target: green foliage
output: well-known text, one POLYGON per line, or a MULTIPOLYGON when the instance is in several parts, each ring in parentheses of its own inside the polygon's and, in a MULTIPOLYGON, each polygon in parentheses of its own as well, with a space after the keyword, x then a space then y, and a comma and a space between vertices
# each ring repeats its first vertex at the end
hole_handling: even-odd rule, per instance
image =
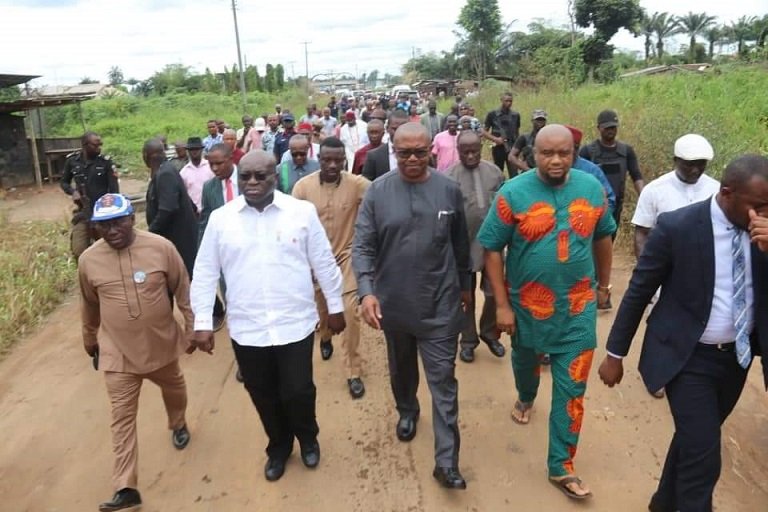
POLYGON ((21 94, 21 89, 17 86, 9 86, 11 87, 0 88, 0 101, 12 101, 20 98, 21 94))
POLYGON ((22 336, 57 305, 69 291, 75 280, 76 272, 76 263, 70 254, 68 239, 69 224, 63 221, 58 223, 49 222, 11 223, 0 217, 0 227, 4 234, 0 242, 0 356, 4 355, 13 343, 22 336))
POLYGON ((108 83, 113 86, 121 85, 124 81, 124 75, 121 69, 117 65, 110 68, 108 75, 108 83))
MULTIPOLYGON (((213 118, 222 118, 238 129, 242 113, 242 98, 237 94, 172 92, 163 96, 153 95, 146 97, 127 95, 106 99, 97 99, 81 103, 86 127, 102 135, 104 143, 103 151, 111 156, 122 167, 120 172, 128 172, 137 176, 144 176, 145 170, 140 154, 143 143, 158 134, 165 134, 168 140, 185 139, 191 136, 205 137, 206 120, 213 118)), ((247 93, 248 113, 256 115, 271 111, 272 106, 278 101, 295 112, 302 112, 307 100, 302 90, 289 88, 278 96, 256 91, 247 93)), ((51 136, 80 136, 83 130, 76 106, 64 106, 45 109, 46 122, 51 136)))
POLYGON ((490 70, 502 31, 501 13, 499 9, 498 0, 468 0, 460 12, 457 24, 463 30, 462 39, 457 45, 470 64, 475 76, 479 79, 483 80, 490 70))
POLYGON ((81 78, 79 82, 80 85, 91 84, 95 84, 99 83, 98 80, 95 80, 87 76, 82 78, 81 78))
POLYGON ((696 37, 705 33, 707 29, 715 23, 716 17, 707 15, 706 13, 696 13, 690 12, 686 15, 678 17, 678 23, 680 28, 680 32, 686 34, 690 37, 688 49, 689 62, 693 63, 697 61, 696 37))
POLYGON ((580 26, 586 28, 591 26, 594 30, 593 35, 588 38, 583 48, 584 61, 597 80, 601 74, 594 72, 604 59, 609 59, 612 55, 613 47, 607 43, 620 29, 624 28, 633 33, 637 32, 642 23, 644 12, 640 6, 638 0, 575 0, 575 21, 580 26))

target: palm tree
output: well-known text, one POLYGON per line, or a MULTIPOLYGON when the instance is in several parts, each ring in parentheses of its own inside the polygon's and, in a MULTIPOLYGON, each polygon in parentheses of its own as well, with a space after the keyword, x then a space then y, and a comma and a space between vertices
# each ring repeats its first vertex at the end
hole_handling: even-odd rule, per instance
POLYGON ((649 17, 647 12, 644 10, 639 26, 639 31, 644 37, 645 62, 648 63, 652 55, 653 47, 652 37, 654 33, 654 18, 659 13, 654 13, 654 15, 649 17))
POLYGON ((728 29, 724 26, 711 26, 706 30, 704 34, 708 42, 708 55, 710 60, 712 60, 714 56, 714 47, 717 42, 721 40, 725 34, 728 29))
POLYGON ((695 59, 696 51, 695 52, 696 42, 696 37, 701 34, 716 21, 716 17, 707 15, 706 13, 697 13, 689 12, 688 14, 677 18, 682 32, 686 34, 690 37, 689 48, 689 58, 692 63, 695 59))
POLYGON ((757 34, 754 33, 754 25, 758 18, 754 16, 741 16, 735 23, 731 22, 730 30, 734 39, 737 43, 737 54, 742 55, 745 49, 745 41, 752 38, 757 39, 757 34))
POLYGON ((768 13, 761 18, 757 19, 754 23, 754 29, 756 36, 756 44, 758 48, 762 48, 764 46, 766 38, 768 37, 768 13))
POLYGON ((667 12, 657 12, 652 15, 653 25, 653 30, 656 34, 657 40, 656 46, 657 52, 656 52, 658 60, 661 61, 664 53, 664 40, 678 32, 678 20, 667 12))

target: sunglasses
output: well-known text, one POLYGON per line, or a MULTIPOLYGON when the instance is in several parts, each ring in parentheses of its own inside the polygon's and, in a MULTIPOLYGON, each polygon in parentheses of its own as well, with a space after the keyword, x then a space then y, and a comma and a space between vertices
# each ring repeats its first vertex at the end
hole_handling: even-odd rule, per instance
POLYGON ((403 149, 397 149, 396 147, 395 152, 397 158, 404 160, 408 160, 411 156, 415 156, 418 159, 423 159, 429 156, 429 148, 403 149))

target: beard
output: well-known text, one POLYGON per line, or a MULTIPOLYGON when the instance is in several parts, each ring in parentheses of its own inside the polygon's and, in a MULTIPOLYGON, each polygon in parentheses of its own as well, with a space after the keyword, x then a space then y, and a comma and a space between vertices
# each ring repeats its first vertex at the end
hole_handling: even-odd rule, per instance
POLYGON ((553 177, 545 173, 539 173, 543 179, 548 185, 556 187, 562 185, 566 182, 568 175, 567 171, 561 176, 557 177, 553 177))

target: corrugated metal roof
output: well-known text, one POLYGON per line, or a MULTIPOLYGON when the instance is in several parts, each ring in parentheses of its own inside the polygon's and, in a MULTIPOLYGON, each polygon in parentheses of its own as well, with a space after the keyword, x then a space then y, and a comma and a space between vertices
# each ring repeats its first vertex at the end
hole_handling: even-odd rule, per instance
POLYGON ((25 83, 33 79, 41 77, 38 75, 24 75, 4 74, 0 74, 0 88, 8 87, 25 83))

